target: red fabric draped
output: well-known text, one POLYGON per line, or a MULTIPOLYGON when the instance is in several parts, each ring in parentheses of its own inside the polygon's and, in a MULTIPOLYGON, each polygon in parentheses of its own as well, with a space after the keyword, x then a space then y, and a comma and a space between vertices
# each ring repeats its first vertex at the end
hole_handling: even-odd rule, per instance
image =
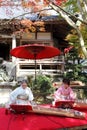
POLYGON ((79 126, 86 125, 87 123, 87 110, 86 113, 86 118, 84 119, 66 118, 68 117, 51 116, 51 115, 35 114, 31 113, 27 114, 18 114, 10 113, 6 114, 5 111, 7 109, 3 108, 0 108, 0 130, 55 130, 61 128, 65 128, 79 126))

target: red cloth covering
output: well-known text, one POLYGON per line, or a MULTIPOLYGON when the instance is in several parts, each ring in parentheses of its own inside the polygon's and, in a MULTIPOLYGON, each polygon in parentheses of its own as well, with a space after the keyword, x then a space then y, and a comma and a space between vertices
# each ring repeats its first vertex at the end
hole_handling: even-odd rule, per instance
POLYGON ((70 108, 73 108, 74 101, 68 100, 63 100, 65 101, 61 101, 55 102, 55 107, 60 107, 60 106, 68 104, 68 105, 72 107, 70 108))
POLYGON ((39 114, 30 113, 26 114, 18 114, 10 113, 6 114, 6 109, 4 108, 0 108, 0 130, 54 130, 62 128, 66 128, 78 126, 87 125, 87 111, 85 112, 86 114, 86 118, 84 119, 78 119, 72 118, 62 117, 49 115, 39 114))

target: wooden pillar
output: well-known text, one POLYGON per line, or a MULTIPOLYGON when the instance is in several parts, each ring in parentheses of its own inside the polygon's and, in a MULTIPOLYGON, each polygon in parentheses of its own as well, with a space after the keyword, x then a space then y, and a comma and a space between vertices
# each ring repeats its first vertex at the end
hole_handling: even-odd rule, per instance
MULTIPOLYGON (((16 38, 15 34, 13 34, 12 41, 12 49, 16 47, 16 38)), ((16 58, 12 56, 12 62, 15 62, 16 58)))
MULTIPOLYGON (((15 66, 14 67, 14 71, 12 72, 12 76, 15 82, 16 78, 16 63, 17 65, 16 60, 17 62, 16 57, 12 56, 12 62, 13 62, 15 66)), ((12 36, 12 49, 16 47, 16 37, 14 33, 12 36)))

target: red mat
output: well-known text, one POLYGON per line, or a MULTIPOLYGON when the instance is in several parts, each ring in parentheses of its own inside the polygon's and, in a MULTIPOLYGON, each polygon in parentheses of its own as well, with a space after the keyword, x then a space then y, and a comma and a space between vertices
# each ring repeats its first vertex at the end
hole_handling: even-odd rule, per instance
POLYGON ((66 128, 78 126, 87 125, 87 111, 85 112, 86 114, 86 118, 84 119, 66 118, 68 117, 51 116, 49 115, 37 114, 32 113, 26 114, 19 114, 9 113, 6 115, 5 111, 7 110, 4 108, 0 108, 0 130, 56 130, 62 128, 66 128))

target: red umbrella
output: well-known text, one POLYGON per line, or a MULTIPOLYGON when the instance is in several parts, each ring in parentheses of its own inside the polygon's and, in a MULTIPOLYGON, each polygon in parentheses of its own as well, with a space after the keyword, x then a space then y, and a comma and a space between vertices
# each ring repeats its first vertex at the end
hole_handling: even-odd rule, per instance
POLYGON ((57 48, 54 47, 41 44, 27 44, 29 45, 25 45, 19 46, 11 50, 10 53, 12 56, 19 58, 30 59, 34 59, 35 61, 35 80, 36 78, 36 60, 39 59, 51 58, 55 56, 57 56, 61 54, 61 51, 57 48))

